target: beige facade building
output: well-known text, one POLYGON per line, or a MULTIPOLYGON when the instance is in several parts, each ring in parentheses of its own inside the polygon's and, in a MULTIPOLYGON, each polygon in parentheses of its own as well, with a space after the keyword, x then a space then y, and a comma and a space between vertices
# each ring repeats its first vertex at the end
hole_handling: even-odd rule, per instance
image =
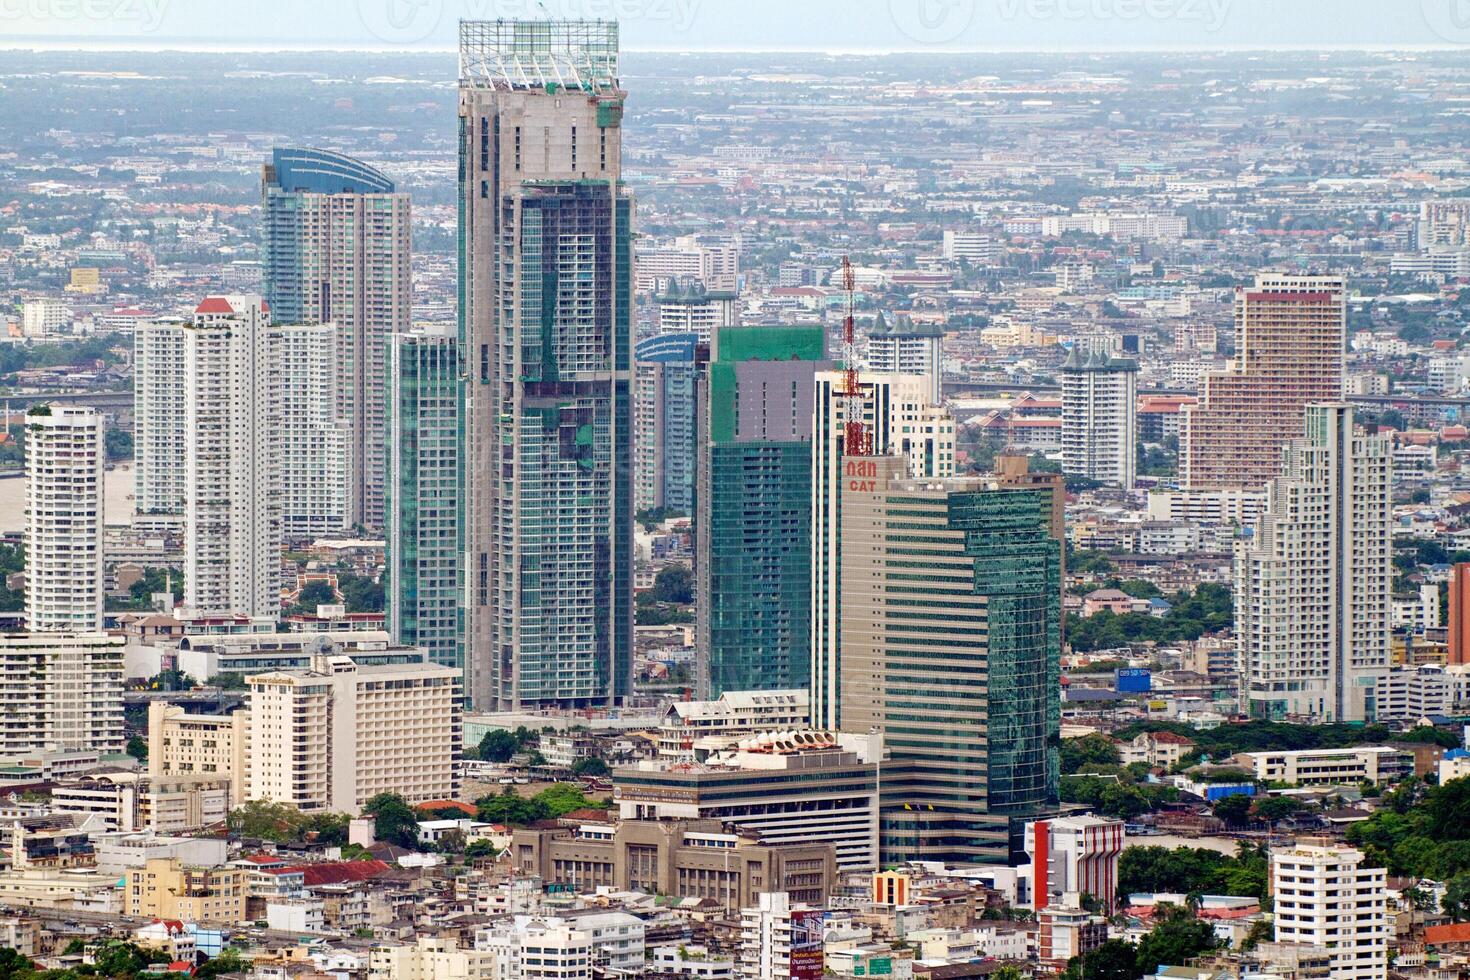
POLYGON ((237 924, 245 920, 248 871, 238 868, 208 868, 181 866, 176 859, 150 859, 142 867, 129 869, 124 879, 123 915, 197 922, 237 924))
POLYGON ((1182 485, 1190 489, 1259 489, 1279 472, 1281 447, 1289 440, 1303 436, 1303 411, 1308 403, 1340 400, 1342 396, 1346 331, 1346 283, 1342 276, 1308 276, 1268 273, 1258 275, 1254 286, 1236 290, 1236 356, 1226 373, 1206 376, 1200 404, 1186 407, 1180 455, 1182 485))
POLYGON ((150 830, 158 834, 187 833, 224 822, 231 807, 230 783, 228 778, 191 777, 159 778, 136 772, 109 772, 83 776, 56 785, 52 791, 52 810, 101 817, 108 831, 132 832, 150 830))
POLYGON ((370 950, 368 980, 484 980, 498 980, 495 954, 489 950, 463 949, 452 939, 422 936, 412 945, 376 946, 370 950))
POLYGON ((460 671, 426 662, 361 667, 345 656, 315 656, 310 669, 269 672, 248 676, 250 713, 246 797, 286 803, 303 810, 356 813, 374 795, 385 792, 399 793, 411 802, 456 798, 458 790, 457 764, 462 740, 460 671))
POLYGON ((249 712, 240 709, 229 715, 191 715, 181 707, 160 702, 149 704, 148 727, 148 772, 155 780, 166 777, 226 779, 229 785, 231 807, 246 801, 249 712))
MULTIPOLYGON (((841 659, 839 626, 841 581, 838 558, 843 479, 842 474, 846 412, 842 391, 844 375, 838 371, 824 371, 816 373, 812 444, 811 679, 813 725, 836 730, 841 724, 838 690, 841 659)), ((932 378, 918 374, 864 373, 859 375, 870 455, 899 457, 907 462, 906 476, 943 479, 955 475, 955 421, 949 410, 932 402, 932 378)))
POLYGON ((106 753, 121 751, 125 740, 122 702, 124 638, 101 633, 0 633, 0 699, 6 722, 0 729, 0 755, 11 756, 43 750, 82 749, 106 753))
POLYGON ((761 844, 751 837, 728 833, 720 821, 624 821, 616 825, 600 824, 569 828, 515 830, 510 847, 515 870, 540 876, 547 883, 565 884, 589 892, 600 886, 691 898, 711 898, 732 910, 753 904, 761 891, 786 891, 797 901, 823 905, 831 892, 836 876, 835 852, 831 843, 761 844))

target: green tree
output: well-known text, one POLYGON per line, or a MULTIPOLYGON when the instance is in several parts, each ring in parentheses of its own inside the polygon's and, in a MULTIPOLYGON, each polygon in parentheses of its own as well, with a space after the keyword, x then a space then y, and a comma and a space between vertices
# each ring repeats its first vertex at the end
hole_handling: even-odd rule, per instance
POLYGON ((520 745, 512 733, 503 729, 494 729, 486 733, 479 745, 479 755, 482 760, 497 763, 506 763, 519 750, 520 745))
POLYGON ((228 831, 233 835, 282 843, 296 840, 306 823, 306 818, 299 810, 286 804, 276 803, 266 800, 252 800, 230 812, 226 822, 228 831))
POLYGON ((1083 766, 1094 765, 1117 765, 1120 761, 1120 754, 1116 743, 1106 736, 1099 734, 1091 734, 1078 738, 1062 739, 1060 749, 1061 773, 1066 774, 1076 774, 1083 766))
POLYGON ((571 768, 571 772, 575 775, 581 777, 606 777, 610 772, 609 766, 601 759, 594 756, 578 760, 571 768))
POLYGON ((403 796, 395 793, 379 793, 367 801, 363 808, 363 815, 374 817, 374 835, 377 840, 408 849, 417 849, 419 844, 416 812, 403 796))
POLYGON ((693 592, 694 586, 692 574, 688 568, 682 565, 669 565, 658 572, 651 590, 654 601, 681 604, 693 603, 694 596, 693 592))
POLYGON ((343 594, 347 612, 383 612, 386 605, 384 585, 379 581, 352 574, 339 574, 338 587, 343 594))
POLYGON ((1139 974, 1136 969, 1137 961, 1137 948, 1132 944, 1120 939, 1111 939, 1080 957, 1073 957, 1062 975, 1062 980, 1138 980, 1139 974))
POLYGON ((468 844, 465 849, 464 856, 467 861, 478 860, 484 858, 494 858, 498 851, 490 841, 483 839, 479 839, 468 844))
POLYGON ((511 786, 506 786, 501 794, 479 798, 476 802, 479 819, 492 823, 516 826, 521 826, 547 819, 551 816, 550 809, 542 800, 523 798, 516 794, 511 786))
POLYGON ((1213 809, 1214 815, 1224 822, 1227 826, 1234 827, 1242 825, 1249 820, 1252 808, 1252 797, 1247 794, 1235 794, 1222 798, 1216 802, 1213 809))
POLYGON ((309 582, 303 586, 296 600, 287 610, 287 615, 314 615, 319 605, 330 604, 337 602, 336 594, 331 584, 327 581, 318 579, 309 582))
POLYGON ((140 762, 146 761, 149 754, 149 747, 147 741, 143 738, 137 735, 130 737, 126 745, 126 754, 140 762))
POLYGON ((1451 878, 1446 882, 1445 893, 1441 901, 1441 911, 1454 922, 1470 921, 1470 874, 1461 874, 1451 878))
POLYGON ((1154 976, 1161 965, 1181 965, 1209 950, 1217 948, 1219 944, 1212 925, 1196 918, 1189 910, 1163 903, 1155 909, 1153 928, 1140 942, 1137 952, 1137 968, 1139 976, 1154 976))

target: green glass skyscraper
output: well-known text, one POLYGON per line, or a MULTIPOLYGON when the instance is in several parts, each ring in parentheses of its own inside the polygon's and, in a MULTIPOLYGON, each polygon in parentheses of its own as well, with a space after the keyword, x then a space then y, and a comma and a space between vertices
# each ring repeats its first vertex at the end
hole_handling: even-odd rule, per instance
POLYGON ((702 697, 718 697, 723 691, 803 688, 809 683, 812 500, 811 447, 815 374, 825 368, 825 332, 821 326, 736 326, 716 328, 711 346, 705 428, 698 470, 696 534, 698 686, 702 697))
POLYGON ((461 562, 463 551, 461 444, 463 435, 460 402, 460 360, 457 339, 451 329, 420 328, 394 337, 391 353, 389 411, 390 423, 387 556, 388 628, 394 642, 421 647, 432 662, 464 668, 461 562))

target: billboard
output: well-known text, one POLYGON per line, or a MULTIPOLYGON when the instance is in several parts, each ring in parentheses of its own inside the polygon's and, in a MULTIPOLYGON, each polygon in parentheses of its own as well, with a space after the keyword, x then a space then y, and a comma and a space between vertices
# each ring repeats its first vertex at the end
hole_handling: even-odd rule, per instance
POLYGON ((1115 690, 1119 693, 1147 693, 1151 691, 1151 672, 1144 668, 1118 668, 1115 672, 1115 690))
POLYGON ((824 911, 820 909, 803 909, 791 911, 790 974, 791 980, 820 980, 824 970, 823 936, 824 911))

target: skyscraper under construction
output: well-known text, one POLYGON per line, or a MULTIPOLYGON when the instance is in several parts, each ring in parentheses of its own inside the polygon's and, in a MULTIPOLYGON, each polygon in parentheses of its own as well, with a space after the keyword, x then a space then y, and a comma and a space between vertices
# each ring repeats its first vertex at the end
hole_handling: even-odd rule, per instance
POLYGON ((627 693, 631 674, 633 536, 631 199, 621 184, 620 131, 624 97, 618 78, 618 27, 613 21, 462 21, 460 26, 459 309, 465 391, 466 687, 473 704, 483 708, 583 707, 613 704, 627 693))

